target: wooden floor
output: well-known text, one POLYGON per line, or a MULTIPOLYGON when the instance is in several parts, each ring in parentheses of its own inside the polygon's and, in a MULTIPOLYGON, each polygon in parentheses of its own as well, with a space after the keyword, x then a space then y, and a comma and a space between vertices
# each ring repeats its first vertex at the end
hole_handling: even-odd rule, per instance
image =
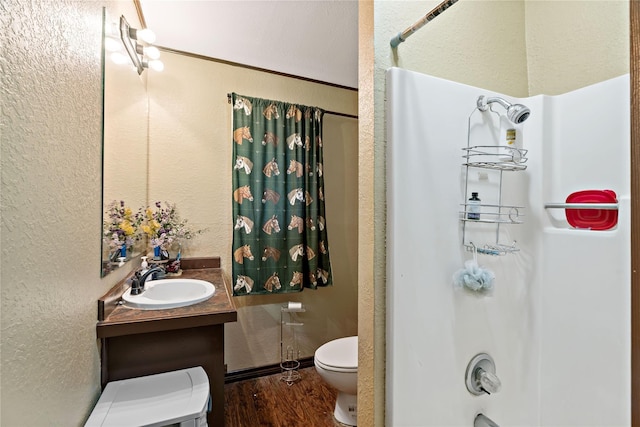
POLYGON ((316 372, 314 367, 299 370, 301 379, 291 385, 282 380, 280 374, 262 377, 255 379, 237 382, 225 385, 225 427, 342 427, 343 425, 335 420, 333 416, 337 391, 326 384, 316 372))

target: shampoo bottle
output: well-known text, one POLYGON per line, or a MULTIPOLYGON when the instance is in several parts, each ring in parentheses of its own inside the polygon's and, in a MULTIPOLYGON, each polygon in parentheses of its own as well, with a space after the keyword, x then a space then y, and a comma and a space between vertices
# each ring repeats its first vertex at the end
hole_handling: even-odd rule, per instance
POLYGON ((480 220, 480 209, 481 201, 478 196, 478 192, 472 192, 472 195, 467 204, 467 219, 474 220, 480 220))

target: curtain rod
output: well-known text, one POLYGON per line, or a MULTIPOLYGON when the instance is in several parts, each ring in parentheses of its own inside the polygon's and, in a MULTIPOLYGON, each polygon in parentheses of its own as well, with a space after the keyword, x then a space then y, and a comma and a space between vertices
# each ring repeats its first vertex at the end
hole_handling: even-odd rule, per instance
POLYGON ((459 0, 445 0, 433 9, 426 14, 426 15, 413 25, 397 35, 391 39, 390 44, 393 49, 397 48, 398 45, 406 40, 410 36, 415 32, 421 28, 427 23, 432 20, 443 12, 459 0))
MULTIPOLYGON (((358 119, 358 115, 354 115, 345 113, 337 112, 328 110, 324 110, 324 114, 329 114, 339 116, 350 118, 358 119)), ((231 104, 232 100, 232 95, 231 93, 227 93, 227 99, 229 104, 231 104)))

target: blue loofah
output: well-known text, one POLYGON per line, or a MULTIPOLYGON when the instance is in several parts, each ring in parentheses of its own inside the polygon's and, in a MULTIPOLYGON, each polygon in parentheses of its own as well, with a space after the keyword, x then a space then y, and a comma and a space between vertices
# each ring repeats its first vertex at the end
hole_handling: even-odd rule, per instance
POLYGON ((465 268, 459 270, 454 274, 453 279, 455 286, 463 287, 472 291, 482 293, 490 291, 493 289, 493 282, 495 278, 494 273, 490 270, 480 267, 475 260, 469 260, 465 262, 465 268))

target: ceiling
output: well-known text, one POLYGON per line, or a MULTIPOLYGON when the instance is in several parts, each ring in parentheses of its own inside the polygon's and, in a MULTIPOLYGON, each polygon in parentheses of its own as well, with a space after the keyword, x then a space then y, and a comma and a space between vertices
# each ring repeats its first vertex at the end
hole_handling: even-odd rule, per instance
POLYGON ((159 46, 330 83, 353 88, 358 88, 358 2, 354 0, 254 0, 250 1, 198 0, 141 0, 140 4, 147 26, 155 32, 157 37, 155 44, 159 46))

